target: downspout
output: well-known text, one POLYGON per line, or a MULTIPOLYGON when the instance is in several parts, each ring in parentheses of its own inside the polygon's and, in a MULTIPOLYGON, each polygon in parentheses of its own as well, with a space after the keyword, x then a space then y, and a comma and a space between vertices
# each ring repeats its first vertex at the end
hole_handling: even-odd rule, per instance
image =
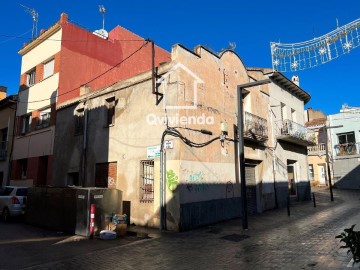
POLYGON ((15 109, 14 109, 10 107, 10 109, 15 110, 13 123, 12 138, 11 145, 11 149, 9 154, 8 171, 6 185, 10 185, 10 182, 11 168, 13 157, 13 153, 14 141, 16 133, 17 133, 16 116, 18 105, 17 107, 19 100, 19 92, 16 99, 16 102, 12 100, 8 100, 12 103, 15 103, 15 109))
POLYGON ((81 186, 84 187, 85 182, 86 184, 87 170, 87 138, 88 120, 88 99, 85 100, 84 113, 84 126, 83 143, 82 156, 83 154, 82 163, 82 177, 81 186))

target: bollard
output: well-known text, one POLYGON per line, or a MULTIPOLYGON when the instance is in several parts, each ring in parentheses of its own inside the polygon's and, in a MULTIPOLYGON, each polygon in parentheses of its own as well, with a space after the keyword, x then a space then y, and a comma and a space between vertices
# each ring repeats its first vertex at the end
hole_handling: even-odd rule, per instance
POLYGON ((313 191, 312 195, 313 199, 313 205, 315 209, 316 207, 316 203, 315 194, 313 191))
POLYGON ((287 213, 289 217, 290 215, 290 197, 288 194, 287 199, 287 213))

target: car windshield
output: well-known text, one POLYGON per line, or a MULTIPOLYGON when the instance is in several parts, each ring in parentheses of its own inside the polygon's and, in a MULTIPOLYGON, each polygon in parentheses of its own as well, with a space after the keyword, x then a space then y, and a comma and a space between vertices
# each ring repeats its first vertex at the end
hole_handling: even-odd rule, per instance
POLYGON ((25 188, 21 188, 17 189, 16 195, 19 196, 27 196, 27 190, 29 189, 25 188))

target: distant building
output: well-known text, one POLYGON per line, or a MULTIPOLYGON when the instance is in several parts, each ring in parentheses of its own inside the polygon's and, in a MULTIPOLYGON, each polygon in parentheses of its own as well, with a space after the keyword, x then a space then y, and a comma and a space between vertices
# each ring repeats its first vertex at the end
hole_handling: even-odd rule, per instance
POLYGON ((86 93, 58 104, 55 138, 53 178, 51 184, 57 186, 67 186, 79 183, 83 186, 117 188, 123 191, 124 210, 136 225, 158 226, 164 222, 167 228, 173 230, 184 230, 240 216, 240 181, 237 177, 235 147, 234 143, 237 120, 237 85, 270 78, 271 83, 245 90, 243 94, 244 113, 245 167, 247 185, 248 213, 257 213, 279 206, 284 207, 289 194, 293 201, 310 199, 310 187, 306 151, 306 147, 313 143, 307 138, 303 112, 304 106, 310 99, 310 95, 282 74, 271 69, 246 68, 237 54, 227 50, 218 55, 201 46, 196 47, 193 51, 178 44, 172 47, 172 62, 158 66, 157 94, 152 92, 152 73, 148 71, 118 82, 93 93, 86 93), (170 132, 164 137, 166 156, 164 162, 160 161, 160 147, 165 129, 170 132), (226 134, 226 140, 216 138, 226 134), (165 175, 161 183, 160 171, 165 175))
POLYGON ((331 151, 333 158, 333 173, 335 186, 339 188, 350 189, 360 189, 360 107, 350 107, 344 104, 339 114, 328 115, 329 126, 341 126, 343 127, 334 128, 329 130, 330 138, 332 147, 331 151))
POLYGON ((7 88, 3 86, 0 86, 0 187, 8 184, 9 174, 9 163, 11 158, 13 137, 14 133, 14 125, 17 100, 17 95, 6 96, 7 92, 7 88))
POLYGON ((116 27, 108 33, 104 30, 92 33, 68 21, 68 16, 62 13, 59 21, 45 31, 41 31, 40 35, 22 48, 19 53, 22 57, 21 74, 19 96, 19 105, 17 109, 17 132, 14 143, 11 180, 26 185, 46 185, 51 183, 53 160, 53 145, 62 141, 55 142, 56 104, 61 103, 84 94, 92 92, 116 82, 133 76, 152 68, 152 58, 156 67, 162 62, 170 61, 170 54, 157 46, 154 47, 154 54, 150 43, 137 35, 119 26, 116 27))
POLYGON ((307 128, 308 135, 313 141, 315 145, 308 146, 308 152, 309 174, 310 181, 313 186, 323 186, 328 185, 327 173, 328 171, 327 167, 326 154, 326 130, 325 128, 327 120, 325 114, 319 110, 314 110, 310 108, 305 111, 305 117, 306 121, 305 125, 307 128))

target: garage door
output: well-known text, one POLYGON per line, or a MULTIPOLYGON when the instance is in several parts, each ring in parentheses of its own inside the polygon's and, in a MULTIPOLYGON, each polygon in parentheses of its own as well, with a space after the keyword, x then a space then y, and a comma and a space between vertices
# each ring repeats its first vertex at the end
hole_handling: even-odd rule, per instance
POLYGON ((245 164, 245 170, 246 184, 246 188, 247 206, 248 214, 254 214, 257 212, 256 193, 256 182, 255 171, 256 167, 255 165, 245 164))

